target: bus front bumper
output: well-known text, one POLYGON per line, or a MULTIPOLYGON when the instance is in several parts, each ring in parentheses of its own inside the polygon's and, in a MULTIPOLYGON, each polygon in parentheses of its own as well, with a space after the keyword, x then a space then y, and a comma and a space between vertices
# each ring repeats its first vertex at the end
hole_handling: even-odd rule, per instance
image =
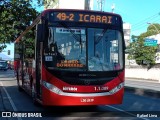
POLYGON ((100 105, 117 104, 121 104, 123 100, 124 88, 124 82, 120 83, 119 85, 115 87, 111 90, 107 92, 93 93, 77 93, 63 92, 62 90, 51 84, 46 82, 47 81, 43 81, 42 92, 42 103, 43 105, 60 106, 70 106, 87 105, 100 105))

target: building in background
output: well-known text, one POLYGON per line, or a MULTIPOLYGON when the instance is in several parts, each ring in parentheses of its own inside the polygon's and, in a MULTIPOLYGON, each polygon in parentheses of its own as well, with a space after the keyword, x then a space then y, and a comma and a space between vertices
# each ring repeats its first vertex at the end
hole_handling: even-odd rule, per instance
MULTIPOLYGON (((131 24, 127 23, 123 23, 123 27, 124 37, 126 47, 130 45, 131 39, 131 24)), ((137 66, 136 61, 134 60, 129 60, 128 58, 128 54, 125 54, 125 65, 128 66, 137 66)))
POLYGON ((124 38, 126 46, 129 46, 131 37, 131 24, 127 23, 123 23, 123 26, 124 38))
POLYGON ((45 9, 56 9, 54 8, 58 9, 60 8, 63 9, 82 9, 89 10, 93 10, 93 0, 55 0, 50 2, 49 0, 46 0, 46 4, 44 5, 45 7, 45 9))

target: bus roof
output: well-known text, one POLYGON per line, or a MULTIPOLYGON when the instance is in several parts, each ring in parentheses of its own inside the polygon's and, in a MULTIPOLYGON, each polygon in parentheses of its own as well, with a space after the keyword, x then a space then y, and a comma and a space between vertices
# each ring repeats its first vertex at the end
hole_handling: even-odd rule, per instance
POLYGON ((109 12, 99 11, 87 10, 73 9, 49 9, 45 10, 33 21, 31 25, 27 27, 25 31, 23 31, 20 35, 15 41, 15 43, 19 42, 24 35, 31 29, 36 25, 38 24, 42 16, 45 16, 47 13, 51 12, 55 12, 53 11, 58 12, 64 12, 62 11, 69 12, 79 12, 90 13, 103 14, 107 14, 112 16, 116 16, 120 18, 121 20, 121 16, 118 14, 113 13, 109 12))
POLYGON ((92 10, 88 10, 74 9, 48 9, 44 10, 41 14, 43 16, 45 16, 45 14, 49 13, 47 12, 58 11, 56 12, 60 11, 64 11, 73 12, 71 11, 79 12, 83 12, 86 13, 84 12, 91 13, 104 14, 109 14, 115 16, 113 15, 121 17, 120 15, 115 13, 109 12, 100 11, 92 10))

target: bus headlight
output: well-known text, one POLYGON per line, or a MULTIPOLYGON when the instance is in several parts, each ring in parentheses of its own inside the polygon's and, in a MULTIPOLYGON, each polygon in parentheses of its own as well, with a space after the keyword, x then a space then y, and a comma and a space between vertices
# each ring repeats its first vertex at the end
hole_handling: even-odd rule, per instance
POLYGON ((111 95, 117 92, 122 88, 123 88, 124 84, 125 83, 120 83, 120 84, 108 92, 111 94, 111 95))
POLYGON ((43 81, 43 83, 44 87, 45 87, 51 91, 57 94, 61 94, 61 90, 55 86, 45 81, 43 81))

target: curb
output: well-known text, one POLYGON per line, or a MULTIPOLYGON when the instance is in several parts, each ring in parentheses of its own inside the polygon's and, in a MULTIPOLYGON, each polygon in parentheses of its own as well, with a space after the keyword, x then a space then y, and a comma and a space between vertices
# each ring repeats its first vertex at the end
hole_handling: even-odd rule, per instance
POLYGON ((125 91, 129 92, 133 92, 132 93, 137 95, 151 97, 160 98, 160 91, 158 91, 147 89, 138 88, 126 86, 124 87, 125 91))
POLYGON ((126 77, 125 76, 125 80, 129 80, 142 81, 150 82, 159 83, 159 80, 151 79, 138 78, 126 77))

